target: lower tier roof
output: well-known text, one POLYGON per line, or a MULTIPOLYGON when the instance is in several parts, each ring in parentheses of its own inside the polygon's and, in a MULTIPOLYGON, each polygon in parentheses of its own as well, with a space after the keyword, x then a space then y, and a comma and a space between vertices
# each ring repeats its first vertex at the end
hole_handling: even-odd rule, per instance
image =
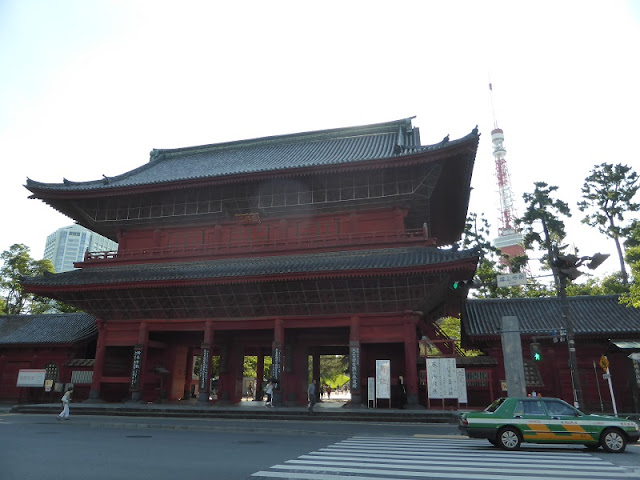
POLYGON ((121 284, 152 283, 181 283, 185 281, 196 281, 222 283, 234 283, 246 281, 268 281, 269 277, 279 279, 292 275, 310 278, 329 276, 339 276, 368 275, 375 271, 394 273, 397 269, 428 269, 432 272, 465 270, 465 278, 472 275, 477 261, 477 254, 470 250, 445 250, 432 247, 406 247, 398 248, 355 250, 321 253, 221 259, 206 261, 171 263, 155 263, 93 267, 37 277, 25 277, 21 280, 28 291, 57 290, 61 288, 100 286, 116 286, 121 284))

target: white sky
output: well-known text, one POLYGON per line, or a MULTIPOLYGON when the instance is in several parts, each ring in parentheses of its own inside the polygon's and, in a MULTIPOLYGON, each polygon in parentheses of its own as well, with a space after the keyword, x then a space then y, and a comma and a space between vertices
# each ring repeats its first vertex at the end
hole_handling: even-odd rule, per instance
POLYGON ((596 163, 626 163, 640 172, 637 138, 640 127, 640 1, 542 1, 536 2, 460 1, 190 2, 71 0, 5 0, 0 3, 0 147, 3 169, 0 179, 4 223, 0 231, 0 252, 17 243, 26 243, 35 258, 42 258, 47 234, 73 222, 39 201, 27 200, 26 178, 47 182, 94 180, 123 173, 147 162, 151 148, 174 148, 314 130, 383 122, 415 115, 424 144, 439 142, 446 134, 458 139, 478 125, 482 135, 475 166, 470 211, 484 212, 497 234, 499 206, 490 138, 493 122, 488 86, 491 77, 498 124, 505 132, 505 147, 518 214, 523 212, 522 192, 532 192, 534 180, 560 186, 559 197, 569 203, 575 216, 568 224, 569 241, 579 246, 581 254, 609 253, 613 255, 598 271, 599 275, 617 270, 614 243, 578 221, 583 217, 576 207, 583 181, 596 163))

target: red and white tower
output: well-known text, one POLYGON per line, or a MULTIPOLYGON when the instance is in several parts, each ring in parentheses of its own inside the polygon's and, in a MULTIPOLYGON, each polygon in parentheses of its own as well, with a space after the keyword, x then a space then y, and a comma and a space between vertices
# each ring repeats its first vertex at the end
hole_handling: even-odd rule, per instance
MULTIPOLYGON (((516 229, 515 224, 516 213, 513 202, 513 195, 511 187, 511 182, 507 166, 506 155, 506 150, 503 145, 504 141, 504 131, 498 127, 494 110, 494 128, 491 132, 491 137, 495 162, 497 183, 499 192, 500 205, 499 235, 494 241, 494 246, 500 249, 502 254, 510 257, 525 256, 525 250, 522 243, 523 239, 522 234, 516 229)), ((511 269, 508 259, 502 259, 503 263, 511 269)), ((492 85, 490 82, 489 88, 492 97, 492 85)), ((493 109, 493 99, 491 97, 492 109, 493 109)))

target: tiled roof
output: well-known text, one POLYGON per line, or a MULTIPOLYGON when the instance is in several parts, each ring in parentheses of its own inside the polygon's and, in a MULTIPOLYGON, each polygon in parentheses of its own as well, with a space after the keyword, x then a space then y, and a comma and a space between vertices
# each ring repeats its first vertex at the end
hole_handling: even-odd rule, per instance
MULTIPOLYGON (((468 299, 464 305, 462 315, 463 328, 467 336, 500 336, 501 316, 518 316, 522 334, 531 334, 548 335, 565 327, 561 313, 561 300, 557 297, 548 297, 544 298, 484 299, 468 299)), ((567 298, 570 310, 573 329, 576 335, 607 335, 614 336, 630 334, 640 335, 640 309, 627 307, 618 303, 618 295, 607 295, 603 296, 576 296, 567 298)))
POLYGON ((65 344, 77 342, 97 334, 96 320, 92 315, 81 313, 69 313, 64 314, 16 315, 0 316, 0 345, 21 344, 65 344))
POLYGON ((459 251, 438 249, 433 247, 408 247, 400 248, 357 250, 308 254, 223 259, 201 262, 160 263, 87 268, 37 277, 27 277, 22 280, 25 285, 36 285, 52 287, 60 286, 99 285, 135 282, 173 281, 184 280, 234 278, 304 273, 312 276, 316 274, 402 268, 407 268, 450 263, 455 261, 474 258, 476 253, 469 250, 459 251))
POLYGON ((117 188, 189 180, 221 177, 262 172, 272 172, 400 157, 449 147, 466 142, 477 144, 479 136, 477 130, 458 140, 449 141, 448 137, 435 145, 421 146, 418 129, 411 126, 411 117, 401 120, 371 125, 318 131, 193 147, 152 151, 149 163, 121 175, 88 182, 73 182, 66 180, 61 184, 43 183, 27 179, 27 188, 45 190, 80 191, 117 188))

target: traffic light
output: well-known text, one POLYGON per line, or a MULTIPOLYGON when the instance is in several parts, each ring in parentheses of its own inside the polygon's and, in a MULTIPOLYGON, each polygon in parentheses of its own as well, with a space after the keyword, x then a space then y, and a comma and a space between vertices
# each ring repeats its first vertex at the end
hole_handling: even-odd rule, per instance
POLYGON ((557 268, 558 272, 563 276, 573 280, 577 279, 582 273, 578 269, 577 267, 581 259, 575 255, 570 254, 568 255, 559 255, 555 258, 553 262, 553 266, 557 268))
POLYGON ((530 346, 531 358, 535 361, 541 361, 542 359, 542 352, 541 347, 539 343, 531 343, 530 346))
POLYGON ((460 281, 453 281, 452 283, 451 281, 450 288, 452 290, 457 290, 461 288, 462 282, 460 281))

